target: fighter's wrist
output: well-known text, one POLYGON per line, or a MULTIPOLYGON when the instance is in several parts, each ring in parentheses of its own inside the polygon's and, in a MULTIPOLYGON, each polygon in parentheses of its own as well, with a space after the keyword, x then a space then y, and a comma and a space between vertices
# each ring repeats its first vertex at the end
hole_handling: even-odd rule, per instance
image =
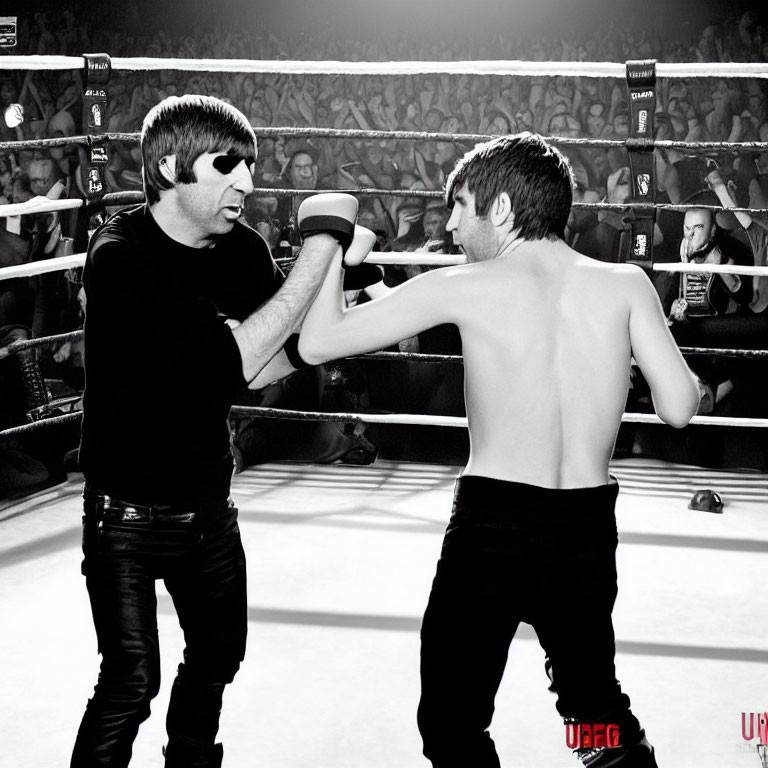
POLYGON ((306 233, 302 233, 302 239, 305 244, 309 242, 322 246, 334 248, 343 247, 339 237, 337 237, 333 232, 317 230, 319 231, 311 231, 306 233))
POLYGON ((310 364, 305 361, 301 355, 298 348, 299 338, 299 334, 293 334, 287 339, 283 349, 289 362, 295 369, 300 369, 310 367, 310 364))

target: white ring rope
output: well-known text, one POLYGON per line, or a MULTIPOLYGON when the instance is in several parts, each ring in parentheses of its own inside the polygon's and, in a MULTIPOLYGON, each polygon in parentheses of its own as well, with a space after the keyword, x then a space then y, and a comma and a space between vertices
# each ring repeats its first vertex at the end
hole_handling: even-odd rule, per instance
MULTIPOLYGON (((466 257, 462 255, 433 254, 421 252, 371 252, 365 262, 380 265, 453 266, 467 264, 466 257)), ((48 259, 13 266, 0 269, 0 281, 71 269, 84 266, 86 256, 85 252, 68 256, 48 259)), ((768 277, 768 267, 730 265, 680 263, 654 263, 651 269, 660 272, 719 273, 768 277)))
POLYGON ((43 196, 36 196, 25 202, 21 203, 6 204, 0 205, 0 218, 11 217, 15 216, 80 208, 84 205, 84 201, 80 199, 63 199, 53 200, 43 196))
MULTIPOLYGON (((295 74, 401 75, 440 74, 549 76, 626 78, 626 64, 607 62, 537 62, 514 60, 463 61, 408 61, 362 62, 225 59, 186 59, 180 58, 116 57, 111 59, 111 69, 128 71, 147 70, 166 70, 249 73, 295 74)), ((768 63, 672 63, 656 62, 656 77, 678 78, 695 77, 707 78, 724 77, 747 77, 768 78, 768 63)), ((11 55, 0 57, 0 69, 45 70, 82 69, 86 64, 84 58, 69 56, 33 56, 11 55)))
MULTIPOLYGON (((307 420, 359 421, 369 423, 396 425, 409 425, 440 426, 465 428, 469 425, 467 417, 438 415, 410 414, 338 413, 242 406, 235 405, 232 410, 234 415, 255 416, 307 420)), ((749 418, 706 416, 694 416, 688 425, 713 426, 728 426, 758 428, 768 427, 768 418, 749 418)), ((656 413, 645 413, 625 412, 620 420, 624 423, 666 424, 656 413)))
POLYGON ((418 252, 371 252, 365 260, 365 262, 384 266, 389 265, 411 265, 434 266, 451 266, 467 264, 466 256, 459 255, 434 254, 416 251, 418 252))
POLYGON ((762 266, 751 266, 731 264, 689 263, 678 262, 668 263, 653 263, 652 271, 678 273, 683 272, 687 273, 722 274, 731 274, 748 275, 762 277, 768 276, 768 267, 762 266))
POLYGON ((63 271, 84 266, 86 258, 86 253, 80 253, 67 256, 51 258, 12 266, 0 269, 0 281, 17 278, 34 276, 40 274, 63 271))

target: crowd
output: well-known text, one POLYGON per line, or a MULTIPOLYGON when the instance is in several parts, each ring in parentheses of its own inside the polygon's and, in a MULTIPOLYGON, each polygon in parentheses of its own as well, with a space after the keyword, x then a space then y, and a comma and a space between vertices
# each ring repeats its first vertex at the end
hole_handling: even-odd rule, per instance
MULTIPOLYGON (((391 131, 404 130, 462 134, 502 134, 530 129, 547 136, 624 139, 629 135, 629 114, 625 82, 608 78, 423 75, 396 76, 220 74, 166 70, 112 73, 105 127, 108 132, 138 132, 147 110, 165 96, 186 93, 214 94, 237 106, 255 127, 288 126, 391 131)), ((64 10, 20 18, 18 53, 78 55, 85 51, 108 51, 112 56, 379 61, 491 59, 613 61, 652 57, 662 61, 768 61, 768 23, 753 10, 708 26, 690 23, 673 31, 610 24, 602 31, 566 38, 469 34, 450 41, 420 38, 415 32, 341 39, 330 24, 302 28, 300 20, 285 28, 257 27, 246 32, 207 28, 181 35, 159 29, 149 34, 130 34, 64 10)), ((260 140, 255 185, 260 188, 343 189, 372 188, 440 192, 447 173, 473 142, 296 138, 277 136, 260 140)), ((658 139, 768 141, 768 84, 762 79, 660 79, 655 133, 658 139)), ((768 153, 720 153, 709 158, 670 150, 656 152, 657 201, 719 203, 710 174, 716 166, 733 205, 768 208, 768 153)), ((81 134, 82 86, 80 71, 5 72, 0 75, 0 115, 14 102, 24 105, 24 123, 11 128, 0 120, 0 141, 81 134)), ((360 221, 378 234, 378 250, 452 252, 445 228, 448 212, 436 196, 361 196, 360 221)), ((36 197, 86 197, 87 156, 83 147, 0 152, 0 203, 18 203, 36 197)), ((82 296, 77 273, 0 282, 0 326, 23 326, 34 336, 70 330, 82 323, 82 296)), ((8 217, 0 229, 0 267, 61 255, 76 245, 83 250, 88 233, 81 217, 74 213, 8 217)), ((564 146, 575 171, 577 201, 625 202, 629 194, 626 151, 564 146)), ((299 200, 256 192, 248 201, 244 218, 265 236, 277 256, 288 256, 297 242, 293 218, 299 200)), ((618 260, 622 226, 620 213, 575 211, 568 226, 568 242, 577 250, 602 260, 618 260)), ((723 260, 766 265, 765 238, 753 236, 765 220, 755 215, 752 235, 734 216, 718 216, 714 222, 723 260)), ((111 142, 105 174, 108 191, 141 190, 140 158, 136 141, 111 142)), ((81 369, 77 345, 69 343, 39 354, 45 379, 62 380, 76 390, 81 369)), ((682 214, 660 213, 657 222, 654 259, 674 262, 682 258, 685 227, 682 214)), ((719 315, 763 316, 767 310, 755 299, 760 285, 745 280, 719 315)), ((678 278, 657 276, 654 280, 667 313, 682 296, 678 278)), ((387 270, 386 283, 391 286, 411 276, 418 268, 387 270)), ((693 317, 672 319, 688 329, 693 317)), ((457 350, 456 338, 439 350, 457 350)), ((730 370, 715 387, 732 379, 730 370)))

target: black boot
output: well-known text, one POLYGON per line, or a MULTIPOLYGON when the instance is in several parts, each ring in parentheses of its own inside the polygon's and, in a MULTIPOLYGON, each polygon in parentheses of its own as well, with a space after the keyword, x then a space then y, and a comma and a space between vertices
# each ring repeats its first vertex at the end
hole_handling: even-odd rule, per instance
POLYGON ((575 752, 586 768, 658 768, 654 753, 654 749, 643 734, 641 739, 629 746, 607 747, 592 749, 577 749, 575 752))
POLYGON ((223 745, 219 743, 212 745, 204 745, 177 739, 162 749, 165 757, 165 768, 221 768, 223 757, 223 745))

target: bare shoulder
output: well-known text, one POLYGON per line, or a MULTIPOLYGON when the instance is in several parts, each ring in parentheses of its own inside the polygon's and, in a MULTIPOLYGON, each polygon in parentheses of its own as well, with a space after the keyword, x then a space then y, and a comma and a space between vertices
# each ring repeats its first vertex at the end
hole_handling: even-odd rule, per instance
POLYGON ((399 286, 397 290, 410 289, 421 292, 450 291, 454 290, 458 292, 465 290, 469 282, 483 279, 482 270, 478 270, 476 265, 467 265, 461 265, 444 267, 428 270, 408 280, 399 286))
POLYGON ((642 294, 649 289, 653 290, 653 286, 644 270, 636 264, 603 262, 592 259, 585 256, 587 264, 582 263, 585 269, 590 270, 594 273, 594 279, 599 279, 617 290, 622 290, 626 292, 642 294))

